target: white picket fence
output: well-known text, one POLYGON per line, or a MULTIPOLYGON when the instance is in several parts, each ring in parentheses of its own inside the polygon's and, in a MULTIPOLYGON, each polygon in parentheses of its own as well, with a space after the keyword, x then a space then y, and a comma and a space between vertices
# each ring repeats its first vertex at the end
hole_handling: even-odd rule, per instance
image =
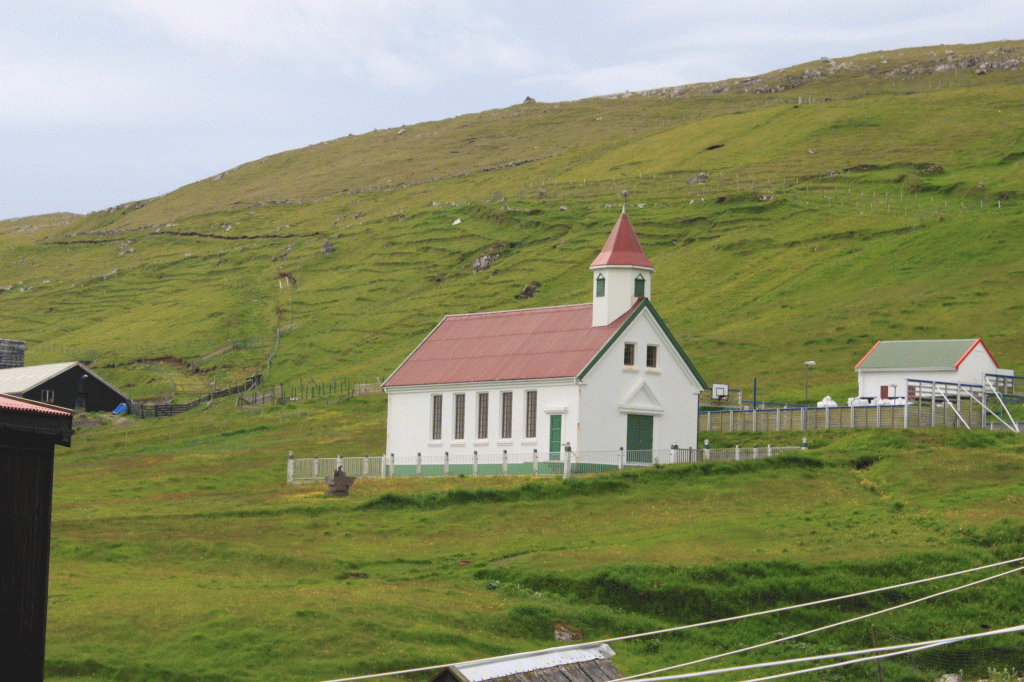
POLYGON ((384 456, 309 458, 296 458, 289 452, 287 475, 288 483, 297 484, 322 481, 340 467, 349 476, 360 478, 523 475, 568 477, 638 467, 661 465, 696 463, 707 461, 738 461, 768 457, 787 452, 806 450, 806 445, 777 447, 769 446, 762 448, 674 448, 669 450, 562 452, 553 460, 546 452, 452 455, 448 453, 432 455, 397 456, 393 454, 384 456))

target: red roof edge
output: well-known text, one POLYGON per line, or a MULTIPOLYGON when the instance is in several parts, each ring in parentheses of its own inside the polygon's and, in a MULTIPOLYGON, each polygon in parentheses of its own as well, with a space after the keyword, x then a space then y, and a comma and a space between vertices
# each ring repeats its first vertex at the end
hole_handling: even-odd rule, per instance
POLYGON ((591 264, 591 268, 603 266, 625 266, 655 269, 645 254, 637 236, 624 210, 620 215, 601 251, 591 264))
POLYGON ((881 342, 881 340, 879 340, 857 364, 854 368, 856 371, 860 366, 871 354, 877 347, 881 342))
POLYGON ((958 369, 962 363, 973 351, 979 344, 982 347, 988 355, 997 369, 1000 367, 987 347, 979 337, 975 342, 959 359, 954 365, 954 369, 958 369))

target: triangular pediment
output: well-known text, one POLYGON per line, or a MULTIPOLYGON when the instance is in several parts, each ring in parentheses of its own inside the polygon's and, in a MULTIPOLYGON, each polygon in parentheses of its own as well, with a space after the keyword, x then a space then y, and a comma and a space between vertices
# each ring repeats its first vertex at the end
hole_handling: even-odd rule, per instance
POLYGON ((652 389, 645 381, 641 380, 640 382, 629 390, 619 405, 619 412, 637 414, 664 414, 664 409, 661 403, 652 389))

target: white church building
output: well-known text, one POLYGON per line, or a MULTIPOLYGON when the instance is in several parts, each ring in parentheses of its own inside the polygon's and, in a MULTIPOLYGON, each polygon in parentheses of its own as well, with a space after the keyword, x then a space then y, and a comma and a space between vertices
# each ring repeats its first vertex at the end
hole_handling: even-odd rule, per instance
POLYGON ((707 386, 651 303, 654 268, 647 258, 624 209, 600 253, 591 264, 592 303, 446 316, 383 384, 388 397, 387 454, 397 462, 465 462, 502 457, 513 464, 541 460, 645 462, 667 461, 672 448, 697 448, 698 394, 707 386))

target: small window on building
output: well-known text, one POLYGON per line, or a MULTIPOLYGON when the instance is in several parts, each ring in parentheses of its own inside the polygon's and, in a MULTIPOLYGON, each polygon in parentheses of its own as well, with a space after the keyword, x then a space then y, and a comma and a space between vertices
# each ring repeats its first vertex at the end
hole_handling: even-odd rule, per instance
POLYGON ((635 343, 626 343, 624 347, 624 365, 631 367, 635 364, 635 343))
POLYGON ((537 420, 537 390, 526 391, 525 438, 536 438, 537 420))
POLYGON ((509 440, 512 436, 512 392, 502 392, 502 417, 501 438, 509 440))
POLYGON ((454 419, 453 440, 463 440, 465 437, 465 394, 455 394, 454 419))
POLYGON ((41 398, 42 402, 53 404, 55 400, 55 395, 54 390, 41 390, 41 398))
POLYGON ((599 274, 596 279, 595 288, 595 297, 605 297, 605 279, 603 274, 599 274))
POLYGON ((431 436, 432 440, 441 440, 442 436, 442 395, 432 395, 432 427, 431 436))
POLYGON ((478 393, 477 438, 481 440, 488 438, 488 393, 478 393))
POLYGON ((646 366, 649 368, 657 368, 657 353, 658 347, 653 345, 648 345, 647 348, 646 366))
POLYGON ((638 275, 634 283, 634 297, 641 298, 646 298, 646 281, 642 275, 638 275))

